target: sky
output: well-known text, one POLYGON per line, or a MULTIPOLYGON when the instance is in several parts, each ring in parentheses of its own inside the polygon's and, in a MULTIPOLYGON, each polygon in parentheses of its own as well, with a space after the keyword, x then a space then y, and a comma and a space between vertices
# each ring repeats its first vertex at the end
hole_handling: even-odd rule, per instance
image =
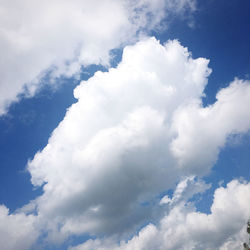
POLYGON ((116 250, 205 249, 241 249, 243 242, 247 242, 246 223, 250 216, 250 171, 249 166, 250 144, 250 4, 248 0, 153 0, 94 0, 12 1, 1 0, 0 5, 0 187, 0 245, 3 250, 21 249, 116 250))

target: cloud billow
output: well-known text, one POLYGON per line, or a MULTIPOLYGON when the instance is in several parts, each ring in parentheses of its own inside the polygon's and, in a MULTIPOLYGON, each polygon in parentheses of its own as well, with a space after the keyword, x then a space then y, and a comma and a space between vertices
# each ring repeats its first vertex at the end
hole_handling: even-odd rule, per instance
POLYGON ((155 38, 148 38, 124 49, 121 63, 107 72, 98 72, 90 79, 82 82, 73 92, 78 101, 70 107, 63 120, 55 130, 49 140, 48 145, 29 162, 28 169, 31 173, 33 186, 43 186, 44 194, 36 199, 38 216, 48 222, 48 227, 54 237, 86 233, 97 235, 107 235, 129 233, 136 229, 145 219, 149 220, 152 216, 150 208, 140 205, 157 197, 161 192, 172 188, 181 176, 195 175, 202 176, 207 173, 216 161, 220 148, 224 146, 230 134, 247 132, 250 126, 250 118, 246 108, 249 104, 250 86, 247 81, 236 80, 217 94, 217 101, 212 105, 204 108, 201 101, 210 71, 208 67, 208 60, 203 58, 193 59, 187 49, 180 45, 178 41, 169 41, 163 46, 155 38), (62 225, 55 230, 54 224, 62 225), (241 112, 236 112, 240 108, 241 112), (242 121, 239 125, 238 120, 242 121))
POLYGON ((199 179, 208 173, 216 161, 220 150, 232 135, 247 133, 250 127, 250 115, 247 108, 250 103, 250 82, 237 79, 216 94, 216 102, 204 108, 201 100, 211 71, 208 67, 209 60, 203 58, 193 59, 190 52, 176 40, 169 41, 162 45, 154 38, 145 38, 134 45, 125 47, 121 61, 116 68, 112 68, 107 72, 96 72, 93 77, 81 82, 74 91, 74 96, 78 101, 69 108, 64 118, 52 134, 46 147, 35 155, 28 163, 27 168, 31 175, 31 181, 34 186, 42 186, 43 194, 11 215, 3 204, 0 208, 0 225, 1 235, 8 235, 8 239, 0 237, 1 244, 5 244, 6 250, 15 249, 17 244, 23 249, 28 249, 33 245, 39 245, 39 239, 59 244, 70 236, 86 234, 98 237, 74 248, 77 249, 118 249, 183 249, 187 246, 196 249, 238 249, 239 241, 244 241, 243 226, 244 222, 250 215, 248 206, 249 183, 234 180, 225 187, 216 190, 210 214, 196 212, 195 203, 189 202, 195 195, 204 193, 210 186, 199 179), (161 193, 173 188, 180 181, 171 199, 167 196, 161 197, 161 193), (136 234, 139 227, 148 224, 136 234), (229 219, 234 220, 232 224, 227 223, 229 219), (200 229, 200 223, 207 225, 200 229), (129 235, 131 240, 124 241, 129 235))

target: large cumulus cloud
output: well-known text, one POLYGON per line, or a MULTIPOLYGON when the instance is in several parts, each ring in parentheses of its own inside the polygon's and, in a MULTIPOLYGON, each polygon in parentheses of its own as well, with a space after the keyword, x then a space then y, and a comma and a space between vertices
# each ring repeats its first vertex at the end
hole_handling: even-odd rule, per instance
POLYGON ((155 1, 141 0, 132 1, 128 0, 105 0, 101 1, 95 0, 77 0, 69 1, 65 0, 41 1, 36 0, 10 1, 0 0, 0 44, 1 48, 0 71, 0 115, 6 113, 8 106, 14 101, 19 99, 19 95, 23 93, 28 96, 32 96, 41 85, 40 79, 50 72, 50 79, 62 76, 70 77, 79 71, 82 65, 97 64, 108 65, 110 57, 110 50, 118 47, 126 43, 134 41, 145 32, 154 28, 166 17, 171 13, 182 15, 186 12, 192 12, 195 8, 195 0, 176 1, 170 0, 153 0, 155 1))
POLYGON ((245 133, 250 127, 250 116, 247 108, 250 103, 250 85, 248 81, 236 80, 217 94, 217 101, 209 107, 203 107, 201 99, 207 82, 207 78, 211 71, 208 67, 208 60, 203 58, 193 59, 187 49, 180 45, 178 41, 169 41, 163 47, 154 37, 125 48, 121 62, 118 67, 107 72, 98 72, 87 81, 83 81, 75 90, 74 94, 79 101, 68 110, 64 119, 54 131, 49 140, 48 145, 29 162, 28 167, 34 185, 43 186, 44 194, 35 200, 39 217, 43 218, 52 234, 64 235, 88 233, 93 234, 119 234, 134 231, 140 223, 152 217, 152 207, 143 205, 154 200, 159 193, 172 187, 179 180, 180 176, 193 174, 201 176, 207 173, 217 158, 219 150, 225 145, 228 136, 234 133, 245 133))

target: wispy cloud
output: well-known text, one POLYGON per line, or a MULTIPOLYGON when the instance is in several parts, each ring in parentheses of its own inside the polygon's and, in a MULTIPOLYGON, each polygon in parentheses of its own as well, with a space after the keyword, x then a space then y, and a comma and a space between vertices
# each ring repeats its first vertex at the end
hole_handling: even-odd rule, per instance
POLYGON ((40 86, 40 79, 50 72, 50 78, 64 76, 69 77, 80 71, 81 67, 91 64, 99 64, 108 65, 110 57, 109 54, 110 50, 125 44, 136 40, 141 33, 154 28, 157 25, 170 13, 182 14, 182 9, 188 9, 192 12, 191 1, 178 1, 178 9, 172 8, 171 1, 157 0, 152 1, 144 0, 129 1, 125 0, 83 1, 78 0, 68 1, 67 0, 41 1, 23 0, 25 1, 1 1, 0 6, 0 43, 1 49, 0 72, 1 77, 0 84, 0 115, 6 113, 8 107, 13 101, 17 101, 20 97, 19 94, 24 93, 28 96, 33 96, 40 86))

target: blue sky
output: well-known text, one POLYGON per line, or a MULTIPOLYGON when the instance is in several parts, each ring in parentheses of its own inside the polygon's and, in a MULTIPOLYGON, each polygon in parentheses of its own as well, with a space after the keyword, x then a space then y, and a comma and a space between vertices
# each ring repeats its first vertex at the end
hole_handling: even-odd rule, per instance
MULTIPOLYGON (((4 52, 0 66, 2 75, 0 101, 0 201, 1 205, 0 232, 8 237, 3 249, 15 249, 16 244, 22 249, 134 249, 183 249, 237 249, 247 237, 244 233, 245 222, 250 216, 249 204, 250 194, 249 148, 250 144, 250 113, 248 109, 250 102, 250 30, 249 1, 222 1, 209 0, 203 1, 187 0, 183 1, 165 0, 128 2, 107 0, 100 7, 97 1, 76 1, 71 4, 45 1, 39 8, 26 1, 19 3, 1 3, 4 15, 0 20, 2 27, 0 43, 4 52), (172 97, 162 94, 165 90, 165 84, 176 92, 172 97), (232 218, 234 226, 225 231, 225 221, 232 218), (198 233, 200 221, 208 227, 198 233), (26 230, 21 236, 14 234, 25 226, 26 230), (181 239, 182 230, 191 232, 181 239), (77 12, 77 8, 86 10, 82 16, 77 12), (116 24, 110 16, 114 12, 116 24), (220 90, 221 95, 216 100, 216 95, 220 90), (96 74, 97 70, 108 73, 96 74), (222 228, 218 232, 212 228, 222 228), (184 47, 191 53, 186 54, 184 47), (179 42, 170 42, 176 38, 179 42), (10 209, 7 215, 4 209, 10 209), (67 17, 62 13, 68 11, 67 17), (48 7, 52 11, 44 11, 48 7)), ((0 236, 0 243, 6 239, 0 236)))

